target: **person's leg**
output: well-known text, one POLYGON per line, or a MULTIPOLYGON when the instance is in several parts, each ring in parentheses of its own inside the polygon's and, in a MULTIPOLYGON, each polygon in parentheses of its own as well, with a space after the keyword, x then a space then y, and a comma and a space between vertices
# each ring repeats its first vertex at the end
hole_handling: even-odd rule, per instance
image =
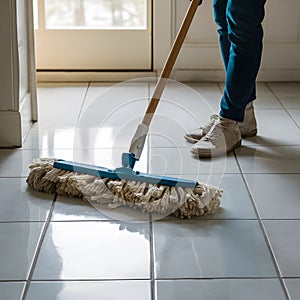
POLYGON ((241 133, 238 121, 243 123, 246 105, 255 98, 255 83, 261 60, 263 31, 261 24, 264 17, 264 8, 265 0, 227 0, 226 13, 227 28, 224 24, 220 5, 226 3, 226 0, 214 1, 215 18, 219 27, 220 45, 226 71, 226 79, 224 93, 221 102, 221 108, 219 117, 212 126, 208 133, 199 140, 192 148, 191 152, 200 157, 209 157, 226 154, 241 145, 241 133), (229 53, 227 48, 226 29, 229 44, 230 42, 229 53))
POLYGON ((226 71, 228 65, 229 57, 230 46, 230 42, 228 38, 228 32, 226 14, 227 4, 228 0, 214 0, 213 3, 213 8, 215 23, 217 24, 218 28, 219 40, 220 48, 222 56, 225 69, 226 71))
MULTIPOLYGON (((227 6, 228 0, 214 0, 213 2, 214 20, 218 27, 219 41, 220 48, 222 56, 225 69, 226 71, 228 64, 230 51, 231 43, 229 40, 228 35, 227 16, 226 18, 227 6)), ((256 87, 254 86, 253 90, 250 95, 249 99, 248 103, 249 102, 253 101, 256 97, 256 87)))
MULTIPOLYGON (((229 64, 230 69, 228 71, 227 87, 225 89, 224 98, 221 102, 227 102, 222 107, 235 105, 234 101, 231 105, 227 105, 230 99, 235 99, 236 102, 242 99, 236 91, 243 87, 242 83, 238 80, 244 80, 240 74, 233 78, 234 73, 238 68, 231 67, 236 64, 235 51, 237 42, 232 46, 231 41, 235 41, 233 37, 230 37, 236 30, 228 32, 233 27, 231 22, 227 21, 231 18, 228 18, 227 13, 233 11, 231 7, 228 7, 239 2, 239 0, 234 1, 230 0, 213 0, 213 6, 214 16, 218 29, 220 48, 226 72, 229 64), (231 46, 234 49, 231 51, 231 46)), ((249 103, 256 98, 255 91, 255 81, 251 80, 252 89, 250 92, 246 91, 245 101, 241 102, 246 104, 245 114, 244 122, 240 122, 239 125, 242 137, 251 137, 257 134, 256 120, 255 119, 253 104, 249 103)), ((209 122, 199 128, 193 129, 189 131, 185 134, 185 139, 191 143, 196 143, 207 134, 214 124, 218 116, 212 115, 209 122)), ((245 94, 244 87, 241 92, 245 94)), ((244 71, 244 65, 240 68, 244 71)), ((240 0, 241 4, 244 0, 240 0)), ((243 26, 241 30, 245 30, 243 26)), ((251 64, 250 67, 254 67, 251 64)))
POLYGON ((261 24, 264 17, 264 5, 267 0, 228 0, 226 11, 227 26, 228 32, 228 39, 230 43, 230 47, 228 61, 226 71, 226 79, 224 93, 221 102, 220 116, 240 122, 244 121, 244 111, 247 104, 251 101, 255 99, 255 84, 258 71, 261 63, 263 30, 261 24))

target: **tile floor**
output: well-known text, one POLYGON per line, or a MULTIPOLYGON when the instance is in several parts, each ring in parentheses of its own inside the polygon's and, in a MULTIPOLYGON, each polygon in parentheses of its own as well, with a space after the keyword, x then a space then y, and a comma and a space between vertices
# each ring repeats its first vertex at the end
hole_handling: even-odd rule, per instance
POLYGON ((182 138, 185 131, 207 121, 209 115, 217 110, 223 84, 215 83, 200 83, 182 84, 174 82, 169 83, 154 119, 143 155, 136 168, 147 172, 181 176, 220 186, 225 190, 221 207, 215 215, 189 220, 179 220, 172 217, 156 219, 127 210, 98 209, 79 200, 38 193, 28 188, 25 183, 29 163, 33 158, 53 156, 111 167, 119 166, 121 153, 127 150, 134 131, 144 112, 154 84, 142 81, 117 84, 44 84, 39 86, 39 122, 33 125, 21 150, 0 150, 0 298, 4 300, 24 299, 37 300, 103 299, 108 300, 179 300, 186 299, 243 300, 247 299, 266 300, 300 299, 300 113, 300 83, 258 83, 258 98, 256 105, 259 132, 258 136, 243 141, 243 146, 227 157, 200 161, 189 154, 190 145, 182 138))

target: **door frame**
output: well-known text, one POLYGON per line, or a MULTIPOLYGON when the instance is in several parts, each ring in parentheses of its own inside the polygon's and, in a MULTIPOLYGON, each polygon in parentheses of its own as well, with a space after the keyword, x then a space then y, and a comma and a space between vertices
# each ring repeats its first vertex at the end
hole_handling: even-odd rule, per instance
MULTIPOLYGON (((85 67, 83 63, 86 59, 82 60, 78 67, 74 67, 71 60, 66 62, 66 67, 56 68, 48 68, 46 64, 40 66, 37 73, 38 77, 38 81, 62 81, 85 81, 102 80, 106 81, 118 78, 123 80, 127 78, 128 73, 131 79, 134 76, 139 77, 143 75, 147 76, 149 73, 153 74, 153 32, 152 28, 153 18, 153 0, 147 0, 147 30, 138 30, 122 29, 120 32, 113 29, 103 29, 104 38, 114 36, 123 38, 125 33, 129 32, 128 38, 126 35, 127 45, 129 53, 134 53, 135 51, 129 50, 138 47, 142 47, 133 57, 132 69, 125 55, 123 59, 118 53, 120 48, 116 43, 114 37, 109 44, 112 48, 108 53, 107 61, 103 61, 103 70, 95 68, 91 59, 87 61, 89 66, 85 67), (116 55, 122 59, 118 65, 110 67, 109 62, 116 62, 112 55, 116 55), (117 69, 119 64, 121 69, 117 69), (142 50, 143 46, 146 49, 142 50)), ((95 37, 95 29, 88 28, 87 30, 75 29, 74 31, 67 29, 44 29, 44 6, 39 4, 38 10, 39 14, 43 16, 41 31, 36 33, 36 39, 42 41, 48 37, 53 38, 56 31, 58 30, 62 32, 56 39, 59 41, 67 34, 72 37, 77 32, 84 40, 86 33, 95 37)), ((96 58, 99 57, 98 51, 94 51, 90 54, 96 58)), ((41 51, 41 49, 36 45, 36 51, 41 51)), ((48 53, 51 48, 42 51, 48 53)), ((102 39, 97 34, 99 42, 102 39)), ((57 50, 53 48, 51 54, 57 50)), ((42 4, 44 0, 38 1, 42 4)), ((65 62, 59 58, 58 61, 65 62)), ((41 18, 38 23, 41 25, 41 18)), ((41 42, 42 46, 46 42, 41 42)))

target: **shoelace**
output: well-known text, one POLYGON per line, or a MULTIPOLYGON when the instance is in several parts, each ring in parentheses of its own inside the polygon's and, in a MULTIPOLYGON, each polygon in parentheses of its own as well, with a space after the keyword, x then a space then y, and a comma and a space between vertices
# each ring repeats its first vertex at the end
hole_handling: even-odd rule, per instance
POLYGON ((203 138, 203 140, 210 141, 216 140, 220 138, 220 136, 224 136, 224 132, 228 129, 230 124, 223 120, 222 122, 219 116, 218 117, 218 121, 216 121, 209 131, 203 138))
POLYGON ((210 116, 210 120, 209 123, 203 126, 202 129, 209 129, 207 130, 208 132, 211 128, 215 123, 215 122, 220 120, 220 116, 216 114, 214 114, 210 116))

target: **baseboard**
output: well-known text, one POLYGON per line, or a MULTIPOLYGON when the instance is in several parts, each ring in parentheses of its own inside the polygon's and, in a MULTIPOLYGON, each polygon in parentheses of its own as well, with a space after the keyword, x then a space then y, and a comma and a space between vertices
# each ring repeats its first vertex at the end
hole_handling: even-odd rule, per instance
POLYGON ((137 78, 152 77, 156 77, 158 73, 150 71, 143 71, 139 72, 135 71, 121 72, 101 72, 103 71, 95 72, 78 72, 72 71, 68 72, 58 71, 53 71, 47 72, 41 71, 37 71, 37 80, 40 84, 40 82, 121 82, 137 78))
POLYGON ((262 69, 259 74, 258 77, 258 81, 265 82, 299 82, 300 80, 300 70, 298 69, 290 70, 292 69, 284 69, 270 70, 262 69))
MULTIPOLYGON (((157 77, 161 70, 150 72, 41 72, 37 72, 37 78, 38 82, 111 82, 120 82, 139 78, 157 77)), ((171 79, 184 82, 219 82, 225 80, 225 73, 223 69, 197 69, 193 70, 189 69, 174 69, 171 74, 171 79)), ((295 81, 300 81, 300 69, 277 69, 273 70, 261 69, 258 76, 258 81, 262 82, 295 81)))
POLYGON ((225 74, 223 70, 190 70, 176 69, 172 72, 171 77, 172 79, 177 81, 184 82, 223 82, 225 78, 225 74))
POLYGON ((22 144, 30 128, 32 123, 31 102, 30 94, 27 94, 20 103, 20 111, 0 111, 0 148, 13 148, 22 147, 22 144))
POLYGON ((0 111, 0 147, 3 148, 10 148, 21 147, 22 145, 22 141, 21 120, 21 114, 20 112, 12 111, 0 111))
MULTIPOLYGON (((224 70, 189 70, 175 69, 172 73, 172 79, 179 81, 186 82, 223 82, 225 79, 225 74, 224 70)), ((261 69, 258 75, 257 81, 262 82, 291 82, 296 81, 296 82, 300 81, 300 70, 298 69, 292 70, 288 69, 276 70, 271 70, 261 69)))

